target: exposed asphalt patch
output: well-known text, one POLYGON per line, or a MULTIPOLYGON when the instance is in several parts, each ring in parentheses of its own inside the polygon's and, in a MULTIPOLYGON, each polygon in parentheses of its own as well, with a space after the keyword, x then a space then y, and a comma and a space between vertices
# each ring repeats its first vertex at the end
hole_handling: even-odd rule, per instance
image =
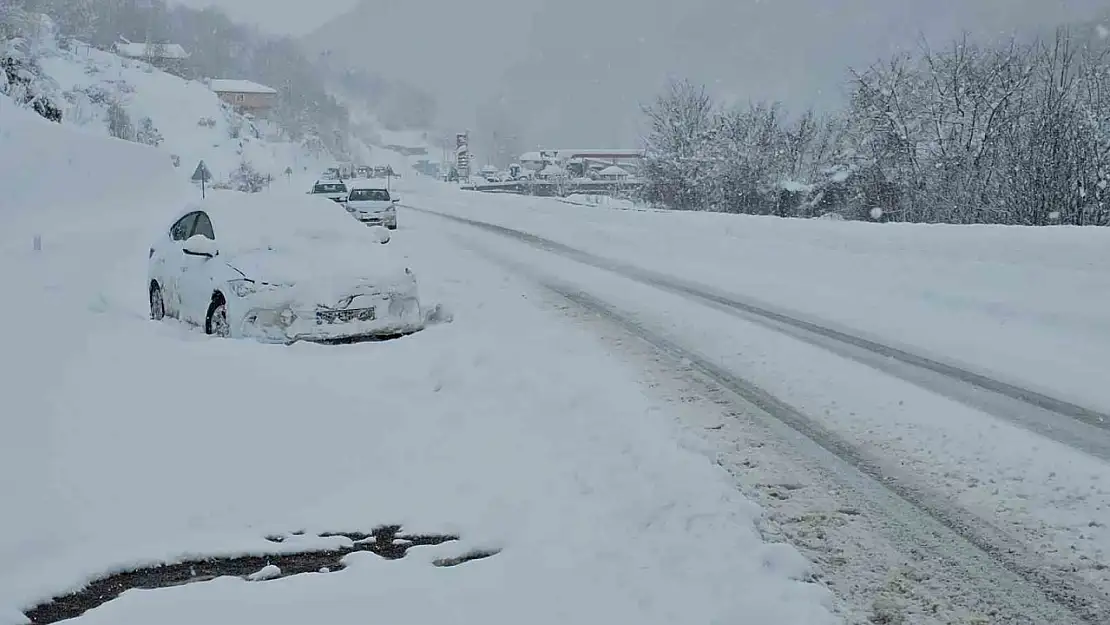
MULTIPOLYGON (((54 597, 23 612, 32 625, 47 625, 78 617, 86 612, 118 598, 123 592, 133 589, 160 589, 213 580, 220 577, 232 576, 251 581, 267 581, 308 573, 329 573, 345 569, 344 558, 351 553, 370 552, 388 560, 402 559, 412 547, 440 545, 460 539, 454 535, 402 534, 400 525, 380 526, 369 533, 355 532, 320 533, 321 538, 340 536, 352 541, 351 545, 327 549, 308 550, 300 552, 232 557, 219 556, 189 560, 169 565, 157 565, 121 572, 95 579, 78 591, 54 597)), ((432 564, 438 567, 450 567, 496 555, 498 550, 474 550, 462 555, 434 560, 432 564)), ((272 543, 284 543, 292 537, 302 536, 304 532, 293 532, 287 536, 273 535, 265 538, 272 543)))

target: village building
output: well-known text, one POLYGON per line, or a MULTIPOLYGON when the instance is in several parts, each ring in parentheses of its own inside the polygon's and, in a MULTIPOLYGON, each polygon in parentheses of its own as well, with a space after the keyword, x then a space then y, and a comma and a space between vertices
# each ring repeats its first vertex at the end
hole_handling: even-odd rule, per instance
POLYGON ((274 106, 278 92, 273 88, 247 80, 231 79, 209 79, 208 84, 210 89, 223 101, 231 105, 241 112, 258 113, 269 110, 274 106))
POLYGON ((114 46, 114 52, 121 57, 146 62, 164 71, 177 75, 183 75, 185 68, 185 62, 190 58, 190 54, 179 44, 163 42, 155 43, 134 43, 122 38, 114 46))

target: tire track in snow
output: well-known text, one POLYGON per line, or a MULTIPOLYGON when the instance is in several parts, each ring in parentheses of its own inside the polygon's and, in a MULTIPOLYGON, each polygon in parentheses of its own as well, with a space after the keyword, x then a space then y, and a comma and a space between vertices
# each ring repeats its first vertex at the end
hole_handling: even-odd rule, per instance
MULTIPOLYGON (((610 304, 575 287, 538 275, 534 269, 488 251, 471 249, 531 278, 542 286, 587 311, 597 315, 645 343, 674 364, 676 370, 688 369, 740 398, 818 448, 818 459, 843 481, 847 489, 863 495, 871 508, 881 511, 887 531, 907 554, 927 554, 936 562, 943 563, 940 569, 972 584, 977 603, 991 607, 990 622, 1038 625, 1045 623, 1110 624, 1110 596, 1068 572, 1049 565, 1024 544, 993 525, 950 504, 949 500, 914 484, 913 476, 899 475, 898 471, 783 401, 707 359, 654 332, 610 304)), ((420 209, 416 209, 504 235, 507 229, 510 237, 556 253, 567 246, 552 242, 555 249, 547 249, 547 240, 489 224, 420 209)), ((598 269, 615 271, 611 268, 587 262, 598 269)))
POLYGON ((516 229, 421 208, 405 205, 409 209, 471 226, 525 243, 532 246, 596 268, 612 272, 635 281, 694 300, 861 363, 1002 419, 1110 463, 1110 415, 1030 389, 996 379, 953 364, 946 363, 815 322, 764 304, 717 291, 709 287, 644 269, 594 254, 516 229))

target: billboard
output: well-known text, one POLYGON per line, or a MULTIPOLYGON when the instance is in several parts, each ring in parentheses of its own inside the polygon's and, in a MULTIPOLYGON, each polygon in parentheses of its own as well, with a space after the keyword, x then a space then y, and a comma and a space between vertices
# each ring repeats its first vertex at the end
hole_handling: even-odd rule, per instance
POLYGON ((470 175, 470 158, 468 146, 468 133, 457 133, 456 138, 456 168, 461 178, 468 178, 470 175))

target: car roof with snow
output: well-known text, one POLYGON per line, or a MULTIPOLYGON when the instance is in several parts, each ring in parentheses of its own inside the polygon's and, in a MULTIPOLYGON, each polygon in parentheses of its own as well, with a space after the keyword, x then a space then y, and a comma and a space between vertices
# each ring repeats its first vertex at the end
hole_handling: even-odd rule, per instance
POLYGON ((278 200, 265 196, 230 193, 214 195, 202 202, 190 203, 179 217, 194 211, 204 211, 211 220, 216 240, 221 250, 232 251, 260 247, 296 240, 303 242, 317 241, 324 245, 341 242, 370 243, 377 244, 368 229, 355 222, 340 206, 328 199, 307 195, 303 197, 284 197, 278 200))

